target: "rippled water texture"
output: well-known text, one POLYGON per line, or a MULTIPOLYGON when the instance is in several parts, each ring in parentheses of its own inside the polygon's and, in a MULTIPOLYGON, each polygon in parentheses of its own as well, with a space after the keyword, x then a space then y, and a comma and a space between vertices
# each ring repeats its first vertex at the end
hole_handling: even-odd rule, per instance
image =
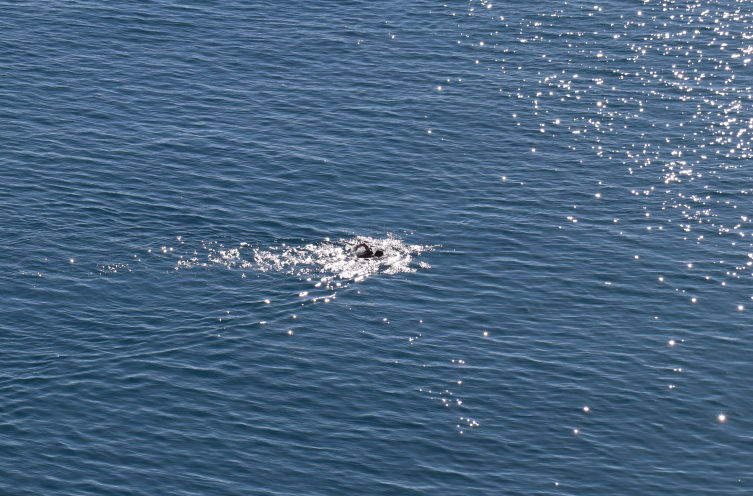
POLYGON ((299 494, 750 495, 753 417, 750 318, 753 307, 752 143, 753 123, 753 5, 749 2, 473 2, 406 2, 13 2, 0 5, 1 134, 0 283, 0 493, 16 495, 299 494), (357 260, 353 248, 363 242, 386 253, 381 259, 357 260))

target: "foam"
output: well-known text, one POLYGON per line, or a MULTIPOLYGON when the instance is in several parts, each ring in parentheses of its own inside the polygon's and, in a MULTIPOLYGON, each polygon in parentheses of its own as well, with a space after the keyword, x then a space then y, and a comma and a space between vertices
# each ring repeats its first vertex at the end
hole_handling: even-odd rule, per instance
POLYGON ((427 262, 413 260, 425 252, 433 251, 436 246, 413 245, 407 244, 399 238, 389 233, 385 238, 360 236, 332 241, 327 238, 320 242, 301 245, 278 244, 264 248, 251 248, 248 243, 242 243, 236 248, 228 249, 216 243, 204 243, 204 247, 207 251, 207 262, 203 262, 197 257, 181 260, 178 265, 185 268, 216 265, 267 272, 279 272, 297 276, 323 275, 322 282, 326 282, 328 287, 333 278, 358 281, 380 273, 389 274, 408 273, 431 268, 427 262), (358 259, 353 248, 361 243, 366 243, 374 250, 384 250, 384 256, 379 258, 365 259, 358 259))

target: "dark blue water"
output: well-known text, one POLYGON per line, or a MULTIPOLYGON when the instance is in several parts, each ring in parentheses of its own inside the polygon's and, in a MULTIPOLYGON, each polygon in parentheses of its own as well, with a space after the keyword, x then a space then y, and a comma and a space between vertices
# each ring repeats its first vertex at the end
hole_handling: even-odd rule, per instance
POLYGON ((661 495, 750 494, 753 475, 752 255, 753 7, 747 2, 474 2, 406 2, 13 2, 0 5, 0 239, 0 491, 4 494, 149 495, 316 494, 661 495), (380 260, 357 260, 352 248, 363 241, 386 252, 380 260))

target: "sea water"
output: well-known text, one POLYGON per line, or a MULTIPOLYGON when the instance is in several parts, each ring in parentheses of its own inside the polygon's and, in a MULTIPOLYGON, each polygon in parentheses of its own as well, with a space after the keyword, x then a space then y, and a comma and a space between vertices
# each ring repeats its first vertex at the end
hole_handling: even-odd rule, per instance
POLYGON ((12 2, 0 6, 0 137, 0 310, 0 490, 3 494, 268 495, 400 494, 641 495, 750 494, 753 475, 752 265, 753 5, 739 1, 473 2, 449 2, 12 2), (352 249, 363 242, 386 253, 382 259, 357 260, 352 249))

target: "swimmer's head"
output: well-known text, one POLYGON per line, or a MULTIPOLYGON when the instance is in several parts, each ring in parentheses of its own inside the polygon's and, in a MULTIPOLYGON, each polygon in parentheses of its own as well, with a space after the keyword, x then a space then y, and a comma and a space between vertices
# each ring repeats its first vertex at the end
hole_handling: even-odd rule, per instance
POLYGON ((374 257, 382 257, 384 254, 385 253, 381 250, 378 250, 374 253, 374 257))

